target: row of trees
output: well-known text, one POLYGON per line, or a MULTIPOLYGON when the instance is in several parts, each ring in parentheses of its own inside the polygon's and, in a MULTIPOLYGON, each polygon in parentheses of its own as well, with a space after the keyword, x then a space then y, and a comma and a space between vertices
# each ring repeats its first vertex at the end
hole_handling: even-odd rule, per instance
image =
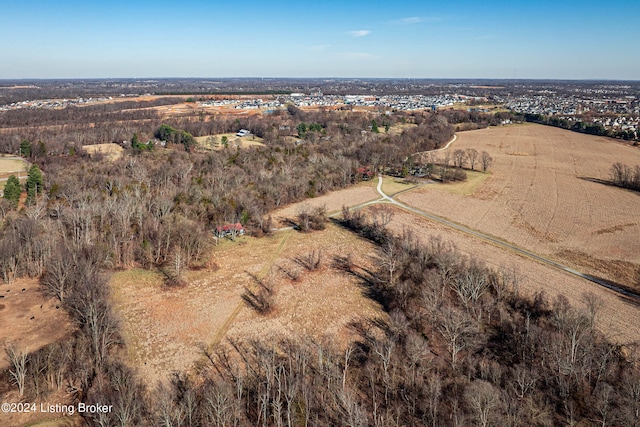
POLYGON ((527 114, 521 115, 525 121, 553 126, 578 132, 583 133, 621 139, 629 141, 638 140, 639 136, 638 134, 631 130, 622 130, 608 129, 600 123, 580 120, 574 121, 559 117, 553 116, 548 116, 540 114, 527 114))

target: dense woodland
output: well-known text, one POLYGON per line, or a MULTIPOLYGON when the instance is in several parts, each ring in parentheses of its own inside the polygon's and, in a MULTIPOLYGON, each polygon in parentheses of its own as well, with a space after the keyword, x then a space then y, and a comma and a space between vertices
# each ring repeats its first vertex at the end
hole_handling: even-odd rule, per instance
MULTIPOLYGON (((194 373, 176 373, 158 387, 146 387, 123 359, 123 344, 109 298, 108 275, 115 269, 136 266, 164 271, 168 286, 180 285, 183 270, 209 261, 210 232, 222 224, 240 222, 255 236, 270 232, 269 211, 284 205, 356 183, 373 171, 399 173, 411 167, 413 153, 440 147, 454 134, 448 116, 436 113, 406 113, 306 112, 293 107, 269 116, 234 119, 204 115, 162 121, 148 110, 115 111, 89 108, 65 113, 29 111, 30 116, 1 118, 7 126, 26 120, 47 125, 5 130, 0 135, 0 152, 21 153, 37 166, 31 199, 17 204, 1 199, 0 272, 5 283, 23 276, 38 277, 44 292, 58 299, 76 326, 67 339, 29 354, 17 346, 5 347, 12 366, 2 374, 0 392, 17 389, 24 399, 44 399, 56 390, 65 390, 78 402, 112 404, 114 411, 85 418, 90 425, 226 426, 233 425, 434 425, 638 425, 640 417, 640 379, 633 346, 613 345, 594 329, 599 302, 587 294, 583 311, 570 307, 564 298, 549 302, 542 293, 531 299, 519 297, 517 273, 489 270, 479 261, 462 257, 445 242, 434 240, 422 246, 411 235, 391 236, 385 228, 389 215, 344 211, 340 225, 377 243, 377 268, 366 270, 347 257, 331 260, 336 273, 357 277, 366 295, 380 303, 387 315, 379 319, 363 319, 352 326, 359 338, 346 349, 301 338, 289 342, 274 336, 268 343, 231 341, 205 357, 209 361, 194 373), (199 152, 177 140, 169 148, 129 149, 121 160, 110 161, 85 154, 80 145, 88 143, 152 138, 163 125, 196 136, 248 129, 265 140, 265 147, 199 152), (416 124, 395 137, 375 129, 398 124, 416 124)), ((446 161, 463 166, 463 153, 446 161)))

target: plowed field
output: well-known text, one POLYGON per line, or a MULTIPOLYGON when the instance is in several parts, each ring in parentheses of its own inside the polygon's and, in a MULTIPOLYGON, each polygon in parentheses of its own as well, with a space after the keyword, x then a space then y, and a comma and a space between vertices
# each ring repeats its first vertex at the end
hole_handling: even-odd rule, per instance
POLYGON ((494 160, 490 169, 491 177, 468 195, 443 190, 443 184, 434 184, 400 195, 400 201, 500 238, 588 273, 632 287, 637 287, 640 260, 640 194, 597 182, 609 179, 609 169, 614 162, 621 162, 631 166, 640 165, 640 150, 606 138, 591 136, 539 125, 517 125, 460 133, 450 150, 472 148, 489 151, 494 160))

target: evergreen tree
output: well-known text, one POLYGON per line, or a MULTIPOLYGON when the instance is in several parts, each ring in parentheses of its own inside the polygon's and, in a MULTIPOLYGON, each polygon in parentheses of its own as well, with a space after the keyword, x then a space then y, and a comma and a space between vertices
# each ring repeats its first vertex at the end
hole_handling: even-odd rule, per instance
POLYGON ((376 120, 372 120, 371 129, 372 132, 375 133, 379 133, 379 128, 377 123, 376 120))
POLYGON ((139 148, 140 142, 137 133, 134 133, 132 138, 131 140, 131 144, 132 148, 137 149, 139 148))
POLYGON ((38 166, 35 164, 30 167, 28 172, 28 176, 26 184, 27 198, 27 204, 31 204, 35 203, 37 194, 42 193, 43 183, 43 178, 42 173, 38 166))
POLYGON ((32 145, 29 141, 25 139, 24 141, 23 139, 20 145, 20 155, 26 158, 30 157, 31 155, 32 149, 32 145))
POLYGON ((3 198, 8 200, 12 203, 14 207, 17 206, 21 193, 22 192, 19 180, 15 175, 11 175, 8 179, 5 186, 4 191, 3 198))

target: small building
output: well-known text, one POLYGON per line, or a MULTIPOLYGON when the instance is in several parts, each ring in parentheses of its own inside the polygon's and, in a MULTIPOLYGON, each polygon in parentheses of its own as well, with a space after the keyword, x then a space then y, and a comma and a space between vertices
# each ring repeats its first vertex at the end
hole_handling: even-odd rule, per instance
POLYGON ((243 137, 249 135, 251 133, 250 131, 245 129, 240 129, 236 134, 236 136, 241 137, 243 137))
POLYGON ((234 238, 239 235, 245 235, 245 230, 241 224, 242 223, 235 223, 233 224, 224 224, 226 225, 216 227, 216 229, 214 233, 215 237, 227 237, 234 238))

